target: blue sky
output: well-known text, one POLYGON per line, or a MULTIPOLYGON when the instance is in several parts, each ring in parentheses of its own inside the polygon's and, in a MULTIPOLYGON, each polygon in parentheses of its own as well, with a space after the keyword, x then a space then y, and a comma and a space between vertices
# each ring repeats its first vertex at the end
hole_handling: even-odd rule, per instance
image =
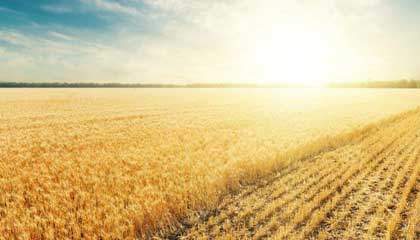
POLYGON ((160 83, 221 82, 287 82, 300 81, 305 82, 326 80, 333 81, 364 80, 368 79, 385 80, 404 78, 420 78, 420 54, 418 25, 420 21, 420 2, 413 0, 394 1, 390 0, 356 0, 342 1, 320 0, 268 1, 246 0, 204 0, 200 1, 184 0, 40 0, 36 1, 18 0, 0 0, 0 81, 39 82, 137 82, 160 83))

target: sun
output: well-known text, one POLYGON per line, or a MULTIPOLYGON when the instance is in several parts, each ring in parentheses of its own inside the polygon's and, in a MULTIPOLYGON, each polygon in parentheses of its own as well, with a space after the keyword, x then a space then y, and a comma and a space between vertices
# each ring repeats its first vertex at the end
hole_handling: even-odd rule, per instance
POLYGON ((289 29, 275 30, 275 29, 266 34, 260 34, 260 38, 256 41, 255 54, 255 59, 257 67, 262 75, 258 82, 265 84, 273 84, 278 83, 295 84, 309 86, 321 86, 328 81, 328 74, 330 70, 329 61, 330 51, 331 47, 323 35, 317 32, 301 29, 289 29))

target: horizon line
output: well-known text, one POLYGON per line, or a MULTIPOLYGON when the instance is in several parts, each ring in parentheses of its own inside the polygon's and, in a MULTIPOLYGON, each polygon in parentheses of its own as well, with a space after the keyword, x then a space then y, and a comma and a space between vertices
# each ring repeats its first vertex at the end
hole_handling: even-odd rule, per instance
POLYGON ((113 82, 109 83, 87 82, 77 82, 73 83, 65 82, 0 82, 0 88, 317 88, 321 87, 332 88, 420 88, 420 80, 410 80, 402 79, 404 80, 386 81, 375 81, 353 82, 331 82, 320 85, 311 85, 296 83, 190 83, 180 84, 158 83, 123 83, 113 82))

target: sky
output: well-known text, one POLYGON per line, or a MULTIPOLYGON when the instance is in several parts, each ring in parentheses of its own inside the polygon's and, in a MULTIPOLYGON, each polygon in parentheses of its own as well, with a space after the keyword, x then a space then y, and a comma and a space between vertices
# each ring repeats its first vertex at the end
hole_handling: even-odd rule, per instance
POLYGON ((292 83, 317 84, 326 82, 410 79, 420 79, 420 1, 414 0, 217 0, 41 0, 34 1, 21 0, 0 0, 0 82, 84 82, 163 83, 292 83))

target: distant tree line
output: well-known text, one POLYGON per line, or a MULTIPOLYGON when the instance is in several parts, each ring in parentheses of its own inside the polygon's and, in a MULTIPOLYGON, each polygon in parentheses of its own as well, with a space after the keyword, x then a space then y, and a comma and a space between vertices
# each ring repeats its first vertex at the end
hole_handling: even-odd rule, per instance
POLYGON ((0 82, 0 88, 264 88, 287 87, 304 87, 296 84, 247 84, 243 83, 234 84, 224 83, 208 84, 204 83, 190 84, 149 84, 131 83, 133 84, 125 83, 36 83, 14 82, 0 82))
POLYGON ((400 80, 398 81, 376 81, 356 82, 334 83, 332 83, 328 84, 328 87, 337 88, 420 88, 420 81, 414 80, 400 80))
POLYGON ((114 83, 59 83, 57 82, 53 83, 49 83, 43 82, 45 83, 23 82, 0 82, 0 88, 163 88, 178 87, 178 85, 168 84, 142 84, 134 83, 136 84, 114 83))
MULTIPOLYGON (((190 84, 156 84, 126 83, 49 83, 45 83, 5 82, 0 82, 0 88, 284 88, 305 87, 304 85, 294 84, 261 84, 231 83, 224 83, 208 84, 204 83, 190 84)), ((334 88, 420 88, 420 81, 412 80, 401 80, 397 81, 377 81, 355 82, 331 83, 327 84, 327 87, 334 88)))

